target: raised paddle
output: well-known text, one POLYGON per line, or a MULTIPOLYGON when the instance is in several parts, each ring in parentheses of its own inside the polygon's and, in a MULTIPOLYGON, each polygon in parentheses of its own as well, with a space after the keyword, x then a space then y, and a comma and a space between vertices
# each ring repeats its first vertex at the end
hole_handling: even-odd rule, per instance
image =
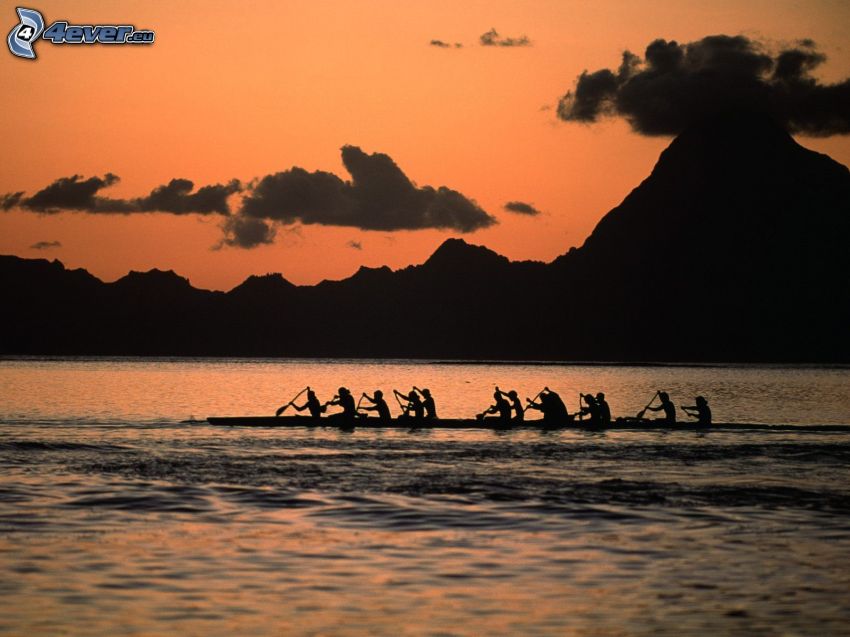
POLYGON ((296 400, 306 391, 310 389, 308 386, 303 389, 291 400, 287 403, 278 408, 275 413, 276 416, 280 416, 285 410, 289 406, 296 400))
MULTIPOLYGON (((530 400, 526 397, 526 402, 530 404, 536 402, 543 392, 548 390, 548 388, 544 386, 544 389, 540 390, 536 396, 532 399, 530 400)), ((528 407, 523 408, 523 412, 527 411, 528 407)))
POLYGON ((407 415, 408 411, 404 406, 401 401, 399 397, 399 393, 397 390, 393 389, 393 393, 401 410, 402 414, 403 415, 407 415))
POLYGON ((652 404, 658 396, 661 390, 657 390, 647 405, 636 415, 636 419, 642 419, 646 411, 652 404))

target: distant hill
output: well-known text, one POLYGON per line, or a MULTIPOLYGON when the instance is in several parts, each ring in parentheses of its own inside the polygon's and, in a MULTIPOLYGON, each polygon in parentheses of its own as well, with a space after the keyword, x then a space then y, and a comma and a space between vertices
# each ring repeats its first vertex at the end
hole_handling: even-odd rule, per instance
POLYGON ((173 272, 133 273, 106 285, 83 270, 66 270, 60 262, 0 256, 0 297, 6 310, 0 318, 0 354, 248 355, 253 356, 357 356, 495 359, 667 361, 850 362, 850 250, 850 171, 828 157, 805 149, 771 121, 745 114, 714 119, 681 134, 662 154, 651 175, 601 220, 585 243, 550 263, 512 262, 486 248, 455 239, 446 240, 425 263, 400 270, 362 268, 349 279, 296 287, 278 274, 253 276, 227 293, 198 290, 173 272))

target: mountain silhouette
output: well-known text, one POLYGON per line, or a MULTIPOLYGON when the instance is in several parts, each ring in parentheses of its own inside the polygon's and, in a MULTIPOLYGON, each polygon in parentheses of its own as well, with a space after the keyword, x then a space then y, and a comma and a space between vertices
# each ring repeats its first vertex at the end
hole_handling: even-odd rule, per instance
POLYGON ((568 286, 582 287, 601 317, 587 336, 613 343, 612 351, 647 349, 638 343, 650 340, 659 356, 715 360, 819 360, 848 359, 848 345, 844 334, 848 316, 848 252, 844 243, 850 229, 850 171, 826 156, 801 147, 782 129, 763 117, 740 114, 712 119, 683 133, 663 152, 651 175, 601 220, 583 246, 553 262, 568 286), (614 318, 625 311, 629 314, 628 322, 614 318))
POLYGON ((173 272, 134 273, 107 285, 83 270, 67 270, 57 261, 0 257, 0 296, 10 309, 0 317, 0 354, 68 354, 423 357, 427 358, 628 361, 850 362, 850 285, 850 254, 845 245, 850 229, 850 171, 827 156, 805 149, 772 121, 755 115, 737 114, 712 119, 683 132, 664 150, 650 175, 600 221, 586 242, 550 263, 512 262, 487 248, 448 238, 423 264, 399 269, 363 267, 349 279, 296 287, 278 274, 251 277, 227 293, 199 290, 173 272))

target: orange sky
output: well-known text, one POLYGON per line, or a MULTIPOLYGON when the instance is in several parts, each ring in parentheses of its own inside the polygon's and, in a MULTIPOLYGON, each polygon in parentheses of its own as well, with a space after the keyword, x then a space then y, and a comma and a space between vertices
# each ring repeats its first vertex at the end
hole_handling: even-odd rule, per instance
MULTIPOLYGON (((640 54, 655 37, 688 42, 715 33, 741 34, 779 46, 807 36, 830 58, 816 75, 832 83, 850 76, 850 3, 837 1, 596 2, 316 1, 283 2, 32 2, 49 23, 60 18, 76 24, 128 23, 157 32, 151 47, 36 45, 36 62, 0 53, 2 154, 0 194, 24 189, 30 195, 61 176, 116 173, 122 181, 99 194, 114 197, 140 196, 175 177, 189 178, 198 186, 237 178, 244 181, 293 167, 329 171, 347 179, 338 151, 345 143, 388 154, 417 185, 446 186, 462 192, 500 220, 499 225, 464 236, 514 259, 550 260, 583 241, 599 219, 645 177, 670 139, 640 137, 619 120, 590 127, 556 121, 553 107, 583 70, 616 67, 624 47, 640 54), (529 36, 534 46, 515 48, 478 47, 477 37, 493 26, 505 36, 529 36), (546 213, 535 219, 502 211, 510 199, 530 202, 546 213), (427 45, 434 38, 466 45, 461 49, 441 49, 427 45)), ((0 253, 60 259, 67 267, 83 267, 105 280, 114 280, 131 270, 174 269, 198 287, 228 290, 252 273, 280 272, 296 284, 349 276, 361 265, 401 267, 423 261, 443 239, 458 233, 437 230, 380 232, 313 225, 279 233, 275 244, 254 249, 211 249, 221 237, 219 216, 41 214, 0 211, 0 253), (28 247, 39 241, 60 241, 60 247, 41 251, 28 247), (362 243, 362 251, 346 246, 352 240, 362 243)), ((850 137, 800 140, 803 144, 850 165, 850 137)), ((3 38, 18 23, 13 2, 1 2, 0 19, 3 38)))

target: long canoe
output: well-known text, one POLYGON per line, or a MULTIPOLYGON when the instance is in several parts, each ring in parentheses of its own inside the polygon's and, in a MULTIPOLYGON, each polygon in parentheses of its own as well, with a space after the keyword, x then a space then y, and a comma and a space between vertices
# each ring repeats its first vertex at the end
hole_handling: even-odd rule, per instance
POLYGON ((850 432, 850 425, 780 425, 745 423, 717 423, 707 426, 691 422, 685 422, 672 425, 639 419, 619 419, 604 427, 591 427, 588 422, 569 420, 562 423, 549 424, 537 419, 505 423, 497 418, 473 419, 457 419, 451 418, 418 420, 399 418, 383 421, 377 418, 359 418, 352 420, 337 420, 330 418, 315 418, 307 416, 245 416, 241 417, 207 417, 208 424, 219 426, 258 427, 323 427, 369 429, 401 428, 406 429, 487 429, 491 430, 526 429, 623 430, 682 430, 697 431, 720 430, 755 430, 825 432, 850 432))

